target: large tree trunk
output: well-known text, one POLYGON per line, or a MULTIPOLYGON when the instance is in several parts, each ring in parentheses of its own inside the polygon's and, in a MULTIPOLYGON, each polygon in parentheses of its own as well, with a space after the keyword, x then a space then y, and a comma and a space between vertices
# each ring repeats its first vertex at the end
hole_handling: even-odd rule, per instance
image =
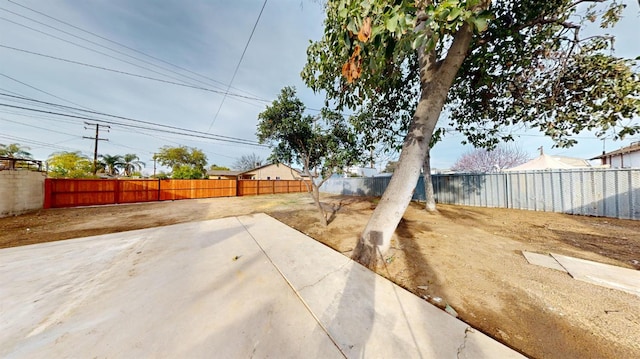
POLYGON ((424 190, 425 192, 425 210, 432 212, 437 212, 436 205, 434 194, 432 178, 431 174, 430 157, 430 149, 428 149, 424 160, 423 167, 424 190))
POLYGON ((353 254, 353 259, 366 266, 373 269, 390 247, 392 236, 410 202, 422 168, 426 154, 428 150, 433 132, 456 74, 466 56, 472 36, 472 31, 469 25, 465 24, 458 30, 445 59, 441 62, 436 62, 434 52, 425 52, 423 47, 418 52, 421 76, 421 97, 404 141, 397 169, 393 173, 391 180, 359 239, 353 254))

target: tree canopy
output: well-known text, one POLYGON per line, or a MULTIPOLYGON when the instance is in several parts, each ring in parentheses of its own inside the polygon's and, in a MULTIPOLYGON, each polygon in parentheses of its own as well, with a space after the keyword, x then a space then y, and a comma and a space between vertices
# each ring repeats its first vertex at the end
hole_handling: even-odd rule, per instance
POLYGON ((77 151, 75 152, 56 152, 50 155, 47 161, 48 167, 48 176, 54 178, 85 178, 93 176, 93 162, 86 156, 77 151))
POLYGON ((98 166, 103 168, 106 174, 113 176, 117 176, 124 165, 123 158, 121 155, 113 155, 105 154, 99 156, 99 161, 98 166))
POLYGON ((552 138, 558 146, 572 146, 576 141, 570 136, 585 130, 595 131, 597 136, 612 135, 619 138, 640 132, 636 117, 640 112, 640 81, 634 60, 618 58, 611 53, 612 39, 609 35, 580 36, 585 23, 596 22, 605 29, 616 23, 625 5, 617 1, 561 0, 543 1, 534 0, 510 1, 468 0, 395 0, 335 0, 326 2, 325 30, 322 39, 309 45, 307 63, 302 73, 303 80, 314 90, 326 93, 326 104, 334 104, 338 110, 349 108, 355 111, 354 125, 370 141, 380 138, 391 141, 404 136, 398 168, 358 242, 353 258, 368 266, 389 248, 391 236, 407 206, 433 139, 441 112, 447 108, 450 125, 466 136, 466 142, 491 149, 501 141, 512 139, 504 129, 517 125, 539 129, 552 138))
POLYGON ((209 168, 209 170, 213 170, 228 171, 231 169, 225 166, 220 166, 216 164, 212 164, 209 168))
POLYGON ((597 135, 619 138, 640 132, 640 126, 634 118, 639 112, 640 80, 635 61, 611 55, 613 39, 609 34, 580 38, 580 30, 587 24, 597 21, 602 28, 610 28, 616 23, 625 5, 617 1, 495 1, 365 1, 338 0, 327 2, 324 38, 308 48, 308 61, 302 73, 303 80, 315 91, 325 91, 328 102, 335 103, 339 109, 347 107, 358 111, 351 120, 371 143, 379 141, 397 146, 406 133, 422 92, 419 55, 424 54, 433 69, 442 68, 456 36, 474 31, 468 48, 459 49, 465 58, 446 99, 450 125, 465 135, 467 142, 479 147, 492 148, 502 140, 513 139, 505 127, 520 124, 540 130, 556 141, 557 146, 571 146, 577 141, 569 136, 585 130, 595 130, 597 135), (608 7, 596 6, 599 2, 606 2, 608 7))
POLYGON ((153 156, 161 165, 172 168, 172 178, 202 178, 206 172, 205 167, 207 163, 207 158, 202 150, 185 146, 174 147, 168 146, 164 146, 153 156))
POLYGON ((262 165, 264 161, 260 156, 254 153, 250 153, 252 154, 247 154, 243 155, 237 159, 235 161, 232 166, 235 170, 244 171, 250 170, 254 168, 258 167, 262 165))
POLYGON ((341 114, 325 109, 316 117, 304 114, 306 106, 297 98, 294 87, 284 87, 276 100, 259 115, 257 135, 259 142, 268 144, 273 151, 269 159, 275 163, 283 163, 289 165, 300 164, 308 178, 312 179, 321 176, 322 180, 318 182, 310 181, 312 196, 322 216, 323 225, 327 224, 326 216, 319 201, 319 193, 318 188, 334 173, 342 172, 344 168, 353 165, 359 161, 361 154, 361 149, 355 132, 344 122, 341 114))
POLYGON ((17 143, 12 143, 7 145, 3 144, 0 144, 0 156, 4 157, 24 159, 32 159, 32 155, 27 151, 31 149, 27 146, 23 146, 17 143))
POLYGON ((136 154, 132 153, 126 153, 122 158, 122 167, 124 171, 126 176, 132 176, 136 172, 141 171, 144 166, 146 166, 145 162, 140 161, 140 159, 136 154))
POLYGON ((466 152, 459 157, 450 169, 457 172, 478 173, 486 173, 497 172, 501 170, 511 168, 523 164, 531 159, 528 154, 517 146, 510 146, 500 145, 491 150, 480 148, 466 152))

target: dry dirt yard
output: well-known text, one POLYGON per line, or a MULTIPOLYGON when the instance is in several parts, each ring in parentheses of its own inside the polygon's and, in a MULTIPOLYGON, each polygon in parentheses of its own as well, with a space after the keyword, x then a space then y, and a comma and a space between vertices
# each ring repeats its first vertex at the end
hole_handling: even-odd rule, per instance
MULTIPOLYGON (((442 307, 448 303, 465 322, 529 356, 536 358, 640 358, 640 297, 574 280, 568 274, 528 264, 522 255, 523 250, 542 253, 557 253, 631 268, 640 269, 640 221, 575 216, 553 213, 443 205, 438 205, 439 213, 426 213, 419 204, 413 203, 405 214, 384 265, 376 271, 408 290, 442 307)), ((19 216, 0 219, 0 248, 224 217, 264 212, 346 255, 350 255, 358 235, 378 201, 374 198, 323 196, 327 210, 334 212, 330 225, 324 229, 318 223, 316 211, 307 193, 274 196, 240 197, 80 208, 44 210, 19 216)))

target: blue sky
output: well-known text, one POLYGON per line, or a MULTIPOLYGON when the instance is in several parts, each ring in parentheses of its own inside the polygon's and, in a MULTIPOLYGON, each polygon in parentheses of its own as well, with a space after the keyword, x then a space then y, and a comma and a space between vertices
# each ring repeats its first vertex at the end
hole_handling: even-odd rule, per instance
MULTIPOLYGON (((0 92, 150 122, 247 140, 254 142, 257 116, 285 85, 294 85, 305 104, 311 108, 321 108, 324 99, 307 89, 298 76, 306 60, 306 48, 310 41, 321 38, 323 14, 319 2, 302 0, 272 0, 267 3, 230 90, 232 96, 223 97, 263 4, 262 0, 211 1, 149 0, 89 0, 11 1, 3 0, 0 4, 0 46, 0 71, 0 92), (5 48, 9 47, 172 82, 187 83, 207 90, 197 89, 101 70, 5 48), (52 37, 47 34, 84 46, 80 47, 52 37), (120 61, 94 51, 99 51, 128 62, 120 61), (100 38, 82 31, 78 28, 97 34, 100 38), (75 28, 54 20, 62 20, 75 28)), ((19 143, 28 146, 36 159, 45 159, 54 151, 81 151, 90 156, 93 152, 93 141, 82 137, 92 137, 95 130, 85 129, 84 119, 64 118, 46 114, 0 106, 0 143, 19 143)), ((266 159, 269 149, 248 144, 190 137, 113 125, 108 132, 102 132, 100 136, 109 139, 99 143, 99 154, 137 153, 147 164, 147 174, 152 170, 152 154, 164 145, 198 147, 206 153, 210 163, 229 166, 241 155, 255 153, 266 159)), ((517 145, 534 156, 538 147, 544 146, 547 153, 586 158, 593 157, 602 151, 603 141, 581 133, 578 145, 570 149, 551 149, 553 143, 535 131, 518 131, 517 145)), ((638 3, 628 1, 625 17, 612 33, 617 35, 616 54, 628 57, 640 56, 640 46, 637 41, 638 3)), ((432 167, 447 168, 463 153, 471 148, 460 145, 461 136, 450 134, 432 152, 432 167)), ((14 98, 0 97, 0 103, 49 111, 57 110, 14 98)), ((606 141, 606 150, 613 150, 634 140, 630 138, 621 142, 606 141)), ((92 123, 110 120, 104 117, 89 115, 92 123)), ((390 155, 378 159, 377 167, 383 167, 390 155)))

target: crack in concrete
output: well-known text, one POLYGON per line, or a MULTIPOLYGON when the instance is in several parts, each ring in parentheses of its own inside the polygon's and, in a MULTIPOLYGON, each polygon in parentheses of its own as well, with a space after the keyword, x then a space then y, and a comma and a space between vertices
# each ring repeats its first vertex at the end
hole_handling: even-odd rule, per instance
POLYGON ((336 269, 324 275, 316 281, 313 283, 300 287, 297 291, 300 292, 307 288, 312 287, 316 285, 320 282, 327 278, 329 276, 343 269, 351 260, 347 259, 345 262, 336 269))
POLYGON ((463 343, 458 347, 457 352, 457 358, 460 359, 460 355, 461 355, 466 346, 467 341, 469 332, 470 333, 473 333, 474 331, 471 327, 467 327, 465 330, 465 334, 463 339, 463 343))

